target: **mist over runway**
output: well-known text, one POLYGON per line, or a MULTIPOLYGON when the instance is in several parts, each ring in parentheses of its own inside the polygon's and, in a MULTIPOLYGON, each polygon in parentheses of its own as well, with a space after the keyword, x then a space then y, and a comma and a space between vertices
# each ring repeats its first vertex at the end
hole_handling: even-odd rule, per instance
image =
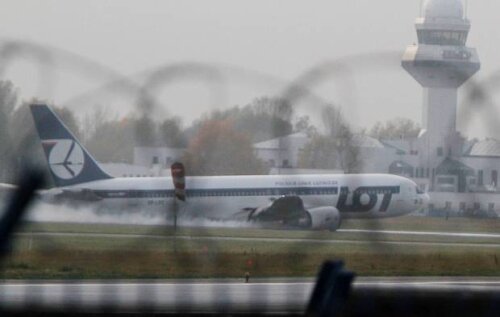
MULTIPOLYGON (((103 210, 97 210, 90 207, 73 207, 62 205, 53 205, 40 202, 32 206, 25 218, 26 221, 34 222, 75 223, 117 224, 124 225, 166 226, 173 226, 173 219, 166 216, 167 210, 163 213, 157 212, 126 210, 120 212, 103 210)), ((232 220, 221 220, 201 218, 194 218, 179 216, 177 224, 181 227, 229 228, 258 228, 258 226, 249 222, 232 220)))
MULTIPOLYGON (((312 237, 299 238, 286 236, 280 237, 271 237, 261 236, 244 237, 221 235, 206 232, 200 235, 187 235, 179 234, 175 238, 189 240, 236 241, 249 241, 262 242, 266 241, 298 243, 331 244, 371 244, 376 240, 376 244, 385 245, 442 246, 462 246, 488 248, 500 248, 500 234, 489 232, 451 232, 447 230, 439 231, 429 231, 427 227, 420 230, 387 230, 383 226, 375 228, 371 227, 352 229, 353 228, 338 229, 336 232, 344 235, 327 239, 312 237), (392 241, 382 241, 387 237, 392 237, 392 241), (489 243, 484 243, 478 239, 488 239, 489 243), (418 240, 426 237, 433 240, 418 240)), ((27 222, 44 223, 58 223, 81 224, 126 225, 165 227, 167 229, 173 227, 173 219, 167 219, 165 213, 134 211, 113 212, 97 211, 88 207, 75 208, 62 205, 52 205, 44 203, 37 203, 30 209, 25 218, 27 222)), ((177 224, 179 228, 221 229, 228 228, 267 229, 261 225, 244 221, 228 220, 218 220, 201 218, 179 217, 177 224)), ((171 239, 169 235, 139 234, 94 232, 74 232, 70 233, 53 231, 47 232, 31 232, 31 236, 51 236, 55 237, 68 236, 93 237, 106 237, 120 239, 137 239, 141 238, 154 239, 171 239)), ((268 229, 280 229, 276 226, 268 229)), ((28 233, 18 233, 22 236, 28 233)), ((284 232, 291 231, 284 228, 284 232)), ((408 218, 410 224, 412 218, 408 218)))

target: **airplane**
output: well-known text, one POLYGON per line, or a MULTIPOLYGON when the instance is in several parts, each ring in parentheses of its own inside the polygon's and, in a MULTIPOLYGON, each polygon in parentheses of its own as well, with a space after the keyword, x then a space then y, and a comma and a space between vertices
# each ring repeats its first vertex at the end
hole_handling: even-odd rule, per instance
MULTIPOLYGON (((410 213, 424 207, 429 199, 428 195, 420 191, 414 182, 404 177, 386 174, 361 174, 355 175, 333 174, 331 175, 274 175, 230 176, 189 176, 185 178, 185 200, 178 203, 179 217, 185 217, 230 220, 236 219, 248 222, 263 224, 272 223, 294 228, 335 231, 340 225, 342 219, 355 218, 381 218, 398 216, 410 213)), ((154 210, 172 216, 172 203, 176 198, 172 177, 114 178, 101 169, 98 163, 50 108, 42 104, 33 104, 30 108, 52 177, 56 187, 40 193, 40 199, 50 203, 66 203, 90 205, 111 212, 121 212, 125 210, 154 210)))

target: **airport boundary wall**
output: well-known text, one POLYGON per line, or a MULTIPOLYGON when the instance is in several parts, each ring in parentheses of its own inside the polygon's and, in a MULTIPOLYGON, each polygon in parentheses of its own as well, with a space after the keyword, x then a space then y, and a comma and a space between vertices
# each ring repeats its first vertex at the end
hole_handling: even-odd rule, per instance
POLYGON ((474 192, 465 193, 443 192, 430 192, 430 202, 428 208, 429 213, 436 212, 436 211, 447 212, 451 214, 467 214, 471 215, 497 217, 500 215, 500 194, 496 192, 480 192, 482 193, 474 192))

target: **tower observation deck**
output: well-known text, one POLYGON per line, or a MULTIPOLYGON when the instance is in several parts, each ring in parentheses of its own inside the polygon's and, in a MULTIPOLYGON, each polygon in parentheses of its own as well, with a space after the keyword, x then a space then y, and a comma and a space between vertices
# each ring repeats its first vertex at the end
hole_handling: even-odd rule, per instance
POLYGON ((402 66, 424 89, 422 130, 419 136, 419 158, 421 167, 434 168, 446 157, 460 156, 462 152, 462 141, 456 130, 457 100, 457 89, 480 69, 480 64, 476 49, 465 46, 470 28, 470 22, 464 15, 463 5, 461 0, 425 0, 422 17, 416 19, 416 26, 418 43, 407 47, 402 60, 402 66))

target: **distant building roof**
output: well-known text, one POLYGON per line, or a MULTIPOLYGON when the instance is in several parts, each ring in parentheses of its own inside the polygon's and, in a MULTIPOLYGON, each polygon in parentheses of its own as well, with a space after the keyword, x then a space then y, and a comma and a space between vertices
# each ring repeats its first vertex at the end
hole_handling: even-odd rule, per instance
POLYGON ((389 173, 399 175, 403 175, 407 177, 413 177, 414 173, 414 167, 410 164, 406 162, 401 160, 397 160, 397 161, 392 162, 390 166, 389 167, 389 173))
POLYGON ((464 140, 462 148, 462 154, 465 155, 469 155, 470 152, 475 143, 477 142, 479 142, 475 139, 471 140, 464 140))
POLYGON ((408 153, 411 149, 411 145, 409 140, 407 139, 384 139, 384 140, 379 141, 387 147, 390 147, 395 149, 404 153, 408 153))
POLYGON ((178 152, 176 151, 181 152, 186 150, 186 148, 178 148, 162 146, 135 146, 134 149, 136 151, 140 151, 145 152, 143 151, 154 152, 178 152))
MULTIPOLYGON (((258 149, 279 149, 281 146, 281 149, 285 149, 292 144, 303 146, 311 139, 307 134, 302 132, 298 132, 293 134, 261 142, 255 143, 253 146, 258 149)), ((353 135, 353 142, 355 146, 365 148, 385 148, 384 144, 375 138, 366 135, 358 134, 353 135)))
POLYGON ((275 149, 275 150, 288 148, 292 144, 297 144, 304 145, 309 139, 306 133, 301 132, 296 133, 281 137, 272 139, 266 141, 255 143, 252 147, 259 149, 275 149))
POLYGON ((500 157, 500 141, 492 138, 488 138, 488 139, 477 141, 463 154, 469 156, 473 156, 500 157))
POLYGON ((149 168, 142 166, 132 164, 122 163, 100 163, 100 166, 109 174, 114 177, 123 177, 127 176, 140 177, 154 176, 154 174, 149 168))
POLYGON ((355 146, 363 148, 379 148, 381 149, 385 147, 380 141, 375 138, 365 135, 359 134, 357 134, 353 136, 353 142, 355 146))
POLYGON ((446 158, 437 168, 436 170, 437 174, 442 175, 457 175, 461 173, 463 173, 466 175, 472 175, 474 174, 474 170, 472 168, 461 162, 450 158, 446 158))
POLYGON ((335 174, 344 174, 344 170, 334 169, 311 169, 289 168, 279 168, 273 167, 275 168, 271 168, 269 174, 272 175, 319 175, 324 174, 322 175, 335 174))

